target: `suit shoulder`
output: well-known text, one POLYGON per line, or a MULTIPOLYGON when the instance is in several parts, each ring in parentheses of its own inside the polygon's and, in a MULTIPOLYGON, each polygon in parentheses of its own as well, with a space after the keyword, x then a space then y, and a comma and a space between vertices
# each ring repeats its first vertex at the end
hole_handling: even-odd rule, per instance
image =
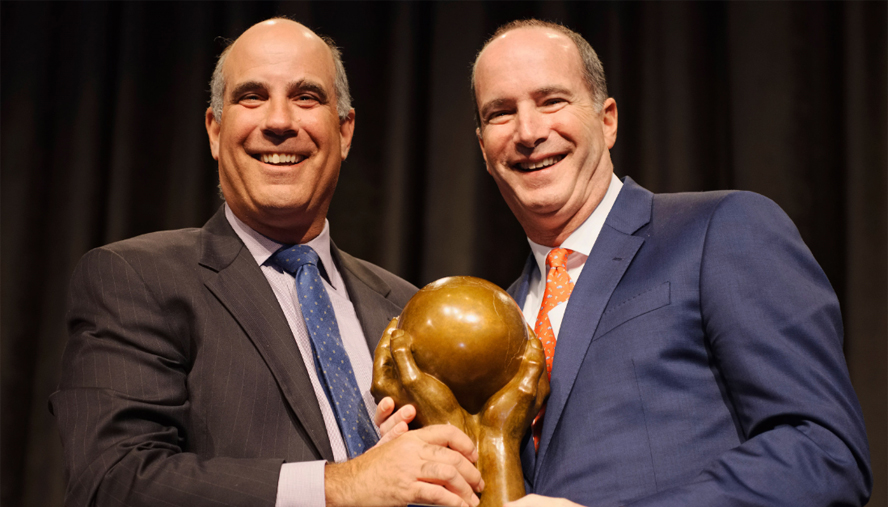
MULTIPOLYGON (((157 274, 165 273, 171 276, 181 277, 192 271, 197 264, 200 254, 200 228, 186 229, 154 232, 115 242, 92 249, 82 256, 75 269, 74 279, 80 278, 76 275, 82 271, 95 273, 104 271, 124 273, 131 268, 144 277, 147 268, 157 274)), ((81 282, 88 283, 88 278, 81 282)))
POLYGON ((765 221, 789 219, 784 211, 770 198, 754 192, 737 190, 723 190, 717 191, 654 194, 653 209, 654 217, 671 221, 680 219, 689 220, 699 220, 710 222, 714 217, 744 219, 752 221, 765 220, 765 221))
POLYGON ((148 256, 155 258, 159 257, 182 258, 188 257, 188 253, 198 252, 200 241, 200 228, 194 228, 184 229, 153 232, 115 242, 94 249, 86 255, 101 251, 115 254, 126 259, 148 256))
POLYGON ((731 208, 738 208, 764 206, 779 207, 774 201, 763 195, 754 192, 742 190, 718 190, 714 191, 667 193, 654 194, 654 204, 684 207, 690 207, 698 209, 712 209, 724 206, 731 208))

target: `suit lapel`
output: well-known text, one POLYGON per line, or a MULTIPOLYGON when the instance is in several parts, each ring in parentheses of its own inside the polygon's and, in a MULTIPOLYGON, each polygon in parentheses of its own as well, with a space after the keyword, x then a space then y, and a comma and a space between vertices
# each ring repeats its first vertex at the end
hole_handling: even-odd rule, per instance
POLYGON ((532 270, 538 269, 532 253, 527 259, 521 275, 506 291, 514 298, 519 307, 523 309, 529 289, 529 286, 532 270))
POLYGON ((401 314, 401 308, 387 298, 391 291, 391 287, 383 280, 350 255, 341 251, 331 242, 331 255, 339 268, 346 287, 349 298, 353 305, 372 356, 383 331, 391 319, 401 314))
POLYGON ((543 469, 549 444, 563 412, 567 400, 575 384, 578 372, 593 338, 601 316, 616 287, 644 242, 644 238, 632 235, 651 220, 652 194, 626 177, 624 185, 586 262, 569 300, 559 332, 550 384, 551 390, 535 466, 534 483, 538 482, 540 473, 543 469))
POLYGON ((203 227, 201 238, 202 248, 200 264, 208 269, 205 284, 234 317, 260 353, 280 387, 285 398, 322 457, 330 461, 334 460, 332 450, 318 403, 302 358, 285 317, 271 288, 254 259, 227 222, 222 209, 203 227))

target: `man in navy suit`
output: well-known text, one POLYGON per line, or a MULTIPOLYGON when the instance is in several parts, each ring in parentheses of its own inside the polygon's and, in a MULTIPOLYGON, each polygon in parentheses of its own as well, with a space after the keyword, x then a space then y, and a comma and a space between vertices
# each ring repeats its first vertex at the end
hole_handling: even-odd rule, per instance
POLYGON ((551 396, 535 427, 539 444, 527 437, 521 456, 529 495, 508 507, 579 504, 590 506, 796 506, 865 505, 873 485, 861 408, 851 385, 842 352, 843 329, 838 302, 829 282, 787 216, 771 200, 745 191, 654 195, 628 178, 615 177, 609 151, 617 137, 617 105, 608 95, 600 61, 583 37, 558 25, 531 20, 504 25, 486 44, 475 61, 473 83, 479 121, 477 134, 488 170, 527 235, 532 253, 520 278, 510 288, 531 326, 548 317, 537 333, 552 335, 551 396), (567 299, 560 304, 540 303, 553 297, 567 299))

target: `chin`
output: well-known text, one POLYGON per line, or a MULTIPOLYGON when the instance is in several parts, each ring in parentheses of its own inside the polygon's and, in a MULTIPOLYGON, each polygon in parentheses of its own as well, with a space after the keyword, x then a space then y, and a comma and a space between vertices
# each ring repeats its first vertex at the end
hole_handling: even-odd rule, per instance
POLYGON ((551 196, 534 196, 533 198, 519 199, 519 206, 531 213, 541 215, 555 213, 567 204, 567 199, 561 199, 551 196))

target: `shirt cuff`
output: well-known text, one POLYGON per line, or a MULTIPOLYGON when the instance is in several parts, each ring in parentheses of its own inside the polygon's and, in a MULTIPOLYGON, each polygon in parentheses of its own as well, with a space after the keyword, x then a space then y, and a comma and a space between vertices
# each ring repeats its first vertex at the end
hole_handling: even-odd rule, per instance
POLYGON ((280 473, 275 507, 325 507, 324 472, 327 461, 314 461, 310 462, 283 463, 280 473))

